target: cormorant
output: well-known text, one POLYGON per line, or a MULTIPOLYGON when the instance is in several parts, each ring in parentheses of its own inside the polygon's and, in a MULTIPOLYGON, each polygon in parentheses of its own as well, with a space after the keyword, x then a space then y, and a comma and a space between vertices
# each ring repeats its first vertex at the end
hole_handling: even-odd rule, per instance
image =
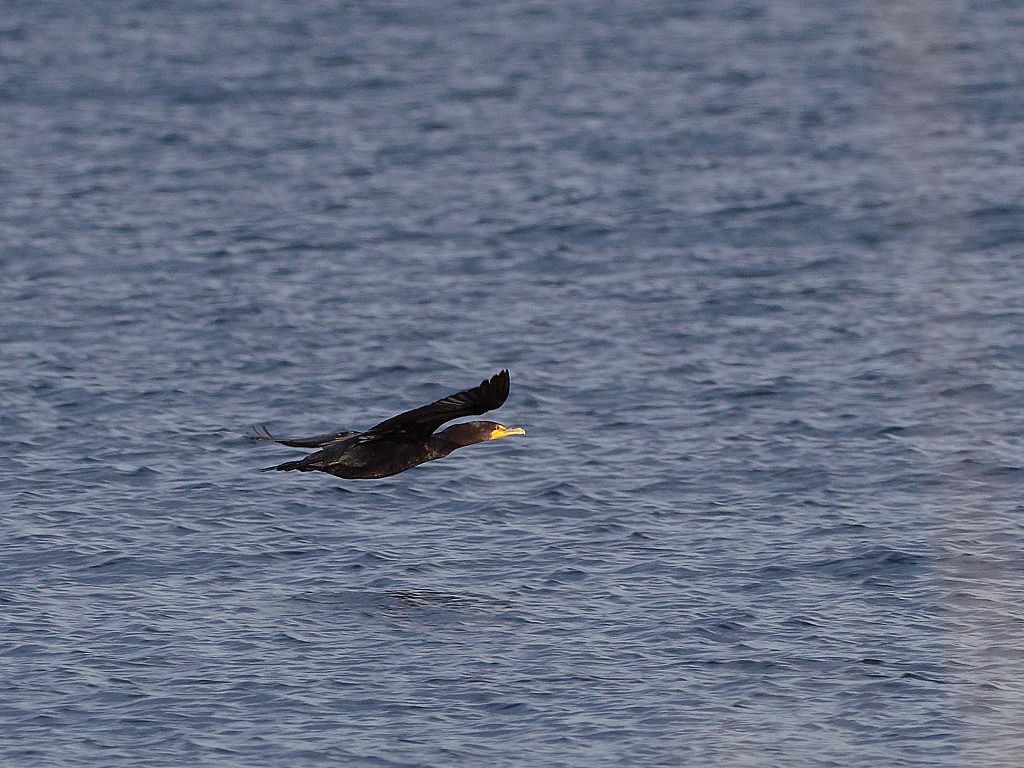
POLYGON ((431 404, 405 412, 384 421, 364 432, 344 431, 296 439, 277 439, 262 425, 255 426, 249 438, 271 441, 289 446, 321 449, 301 459, 266 468, 260 471, 322 471, 345 479, 375 479, 397 474, 425 462, 442 458, 460 447, 513 435, 526 434, 523 428, 511 428, 492 421, 475 421, 453 425, 436 434, 435 430, 443 424, 457 418, 481 414, 500 407, 508 396, 510 385, 509 370, 503 370, 476 387, 450 395, 431 404))

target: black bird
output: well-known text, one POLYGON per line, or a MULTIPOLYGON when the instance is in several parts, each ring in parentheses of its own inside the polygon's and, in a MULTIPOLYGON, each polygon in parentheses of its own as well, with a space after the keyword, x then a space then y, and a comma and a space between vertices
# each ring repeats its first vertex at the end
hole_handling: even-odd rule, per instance
POLYGON ((509 370, 504 370, 475 387, 450 395, 431 404, 405 412, 384 421, 364 432, 344 431, 297 439, 279 439, 271 435, 264 425, 254 427, 250 438, 276 442, 288 446, 321 449, 301 459, 266 468, 260 471, 322 471, 345 479, 375 479, 397 474, 425 462, 442 458, 460 447, 513 435, 526 434, 523 428, 510 428, 492 421, 475 421, 453 425, 436 434, 435 430, 443 424, 457 418, 481 414, 500 407, 508 396, 510 385, 509 370))

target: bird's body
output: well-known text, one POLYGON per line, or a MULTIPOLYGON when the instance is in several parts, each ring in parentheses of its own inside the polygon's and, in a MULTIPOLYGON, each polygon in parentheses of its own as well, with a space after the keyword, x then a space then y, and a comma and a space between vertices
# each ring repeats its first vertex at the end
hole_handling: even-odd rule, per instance
POLYGON ((522 428, 509 428, 495 422, 480 421, 457 424, 435 434, 435 430, 444 423, 460 417, 480 414, 500 407, 509 394, 509 374, 506 369, 474 388, 454 394, 428 405, 398 415, 378 424, 365 432, 339 432, 298 439, 277 439, 262 426, 255 428, 251 437, 296 447, 321 448, 303 459, 265 468, 280 471, 319 471, 348 479, 378 479, 399 473, 425 462, 442 458, 458 448, 510 435, 525 434, 522 428))
POLYGON ((439 456, 432 456, 429 446, 410 443, 378 443, 360 444, 357 438, 349 438, 322 449, 298 461, 290 462, 268 468, 274 470, 322 471, 345 479, 377 479, 399 473, 439 456))

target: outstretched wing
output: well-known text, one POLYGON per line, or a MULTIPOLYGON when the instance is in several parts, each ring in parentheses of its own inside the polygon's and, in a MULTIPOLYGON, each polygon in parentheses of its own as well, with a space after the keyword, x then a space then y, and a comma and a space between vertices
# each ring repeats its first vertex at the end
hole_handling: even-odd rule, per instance
POLYGON ((505 401, 509 393, 510 381, 508 370, 504 370, 475 387, 450 395, 431 404, 397 415, 378 424, 363 434, 361 440, 385 439, 401 442, 423 442, 439 427, 446 422, 462 417, 481 414, 500 407, 505 401))
POLYGON ((360 433, 353 431, 344 431, 324 434, 303 438, 278 438, 273 436, 263 423, 252 427, 250 432, 246 436, 253 440, 271 441, 288 446, 304 448, 319 448, 334 444, 355 436, 360 433))

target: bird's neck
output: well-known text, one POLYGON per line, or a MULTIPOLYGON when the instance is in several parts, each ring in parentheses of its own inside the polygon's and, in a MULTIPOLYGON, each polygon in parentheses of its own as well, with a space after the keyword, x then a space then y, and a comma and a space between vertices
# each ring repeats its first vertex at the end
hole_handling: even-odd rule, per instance
POLYGON ((458 440, 452 435, 447 435, 444 431, 431 436, 428 442, 430 460, 440 459, 448 455, 456 449, 472 444, 477 441, 467 443, 458 440))

